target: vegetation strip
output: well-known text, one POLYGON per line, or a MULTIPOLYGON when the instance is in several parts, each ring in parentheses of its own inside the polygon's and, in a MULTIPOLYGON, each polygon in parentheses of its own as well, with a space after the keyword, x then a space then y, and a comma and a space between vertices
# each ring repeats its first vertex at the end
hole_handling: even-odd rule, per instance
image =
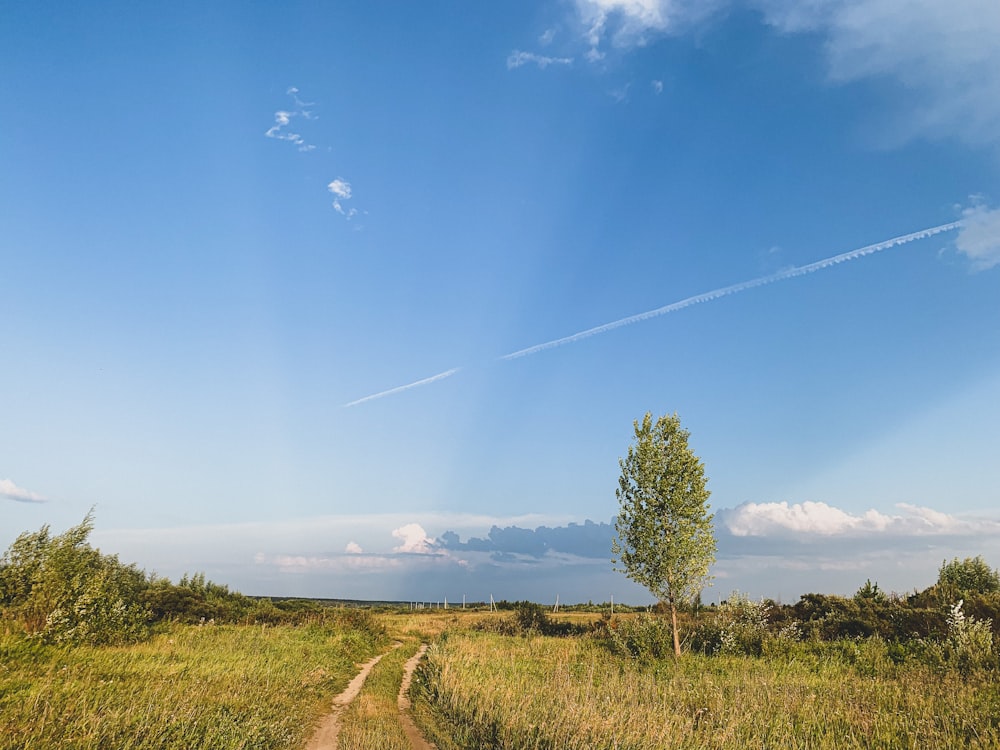
POLYGON ((395 642, 390 651, 376 656, 363 665, 360 671, 351 681, 342 693, 333 699, 333 710, 323 720, 315 732, 305 750, 336 750, 338 746, 338 736, 341 728, 340 719, 341 714, 360 692, 369 674, 380 661, 392 650, 399 648, 403 643, 395 642))

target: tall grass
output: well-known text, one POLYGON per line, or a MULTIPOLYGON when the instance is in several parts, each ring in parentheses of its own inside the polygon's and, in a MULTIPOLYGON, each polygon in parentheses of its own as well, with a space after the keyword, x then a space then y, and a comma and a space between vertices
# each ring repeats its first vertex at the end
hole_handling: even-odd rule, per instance
POLYGON ((211 748, 215 750, 295 748, 311 733, 317 717, 329 710, 329 699, 343 689, 356 672, 356 663, 366 660, 387 643, 379 628, 355 622, 297 627, 223 626, 173 626, 144 643, 118 647, 49 647, 21 636, 0 634, 0 750, 48 750, 55 747, 82 750, 211 748))
POLYGON ((431 649, 414 685, 419 699, 439 720, 437 737, 442 745, 466 748, 575 748, 656 749, 668 747, 733 749, 740 748, 1000 748, 1000 689, 989 672, 965 676, 916 664, 897 665, 888 658, 884 643, 832 644, 821 649, 797 645, 784 653, 760 657, 686 655, 677 665, 670 660, 650 663, 620 658, 589 638, 508 637, 491 633, 450 633, 431 649))

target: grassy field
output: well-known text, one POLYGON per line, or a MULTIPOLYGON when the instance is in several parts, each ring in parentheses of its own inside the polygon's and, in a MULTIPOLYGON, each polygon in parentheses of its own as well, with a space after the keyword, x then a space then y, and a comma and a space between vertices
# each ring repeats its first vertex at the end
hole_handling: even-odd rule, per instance
POLYGON ((593 639, 504 636, 491 633, 455 631, 434 644, 418 676, 418 717, 443 750, 453 748, 686 748, 1000 748, 1000 691, 992 672, 964 677, 914 664, 897 665, 888 658, 884 643, 796 645, 786 653, 763 658, 686 655, 678 664, 670 660, 646 664, 614 655, 593 639))
POLYGON ((66 748, 76 750, 193 748, 270 750, 300 747, 320 714, 329 710, 329 702, 356 673, 356 665, 387 647, 389 640, 375 628, 357 628, 355 623, 293 627, 227 626, 174 626, 143 643, 120 647, 59 647, 42 645, 19 636, 0 634, 0 749, 9 750, 66 748))
POLYGON ((296 750, 304 746, 320 716, 330 710, 330 702, 373 654, 385 653, 353 703, 341 714, 341 749, 408 750, 396 705, 403 665, 423 641, 433 643, 411 689, 416 721, 441 750, 489 748, 631 749, 688 748, 988 748, 1000 748, 1000 687, 995 669, 961 671, 893 658, 885 642, 875 639, 827 643, 789 642, 761 657, 687 654, 680 661, 627 658, 583 630, 597 615, 576 613, 552 619, 577 625, 578 634, 569 636, 505 635, 495 630, 510 614, 438 612, 394 614, 324 625, 288 626, 172 626, 143 643, 118 647, 59 647, 0 632, 0 750, 156 748, 250 748, 296 750))

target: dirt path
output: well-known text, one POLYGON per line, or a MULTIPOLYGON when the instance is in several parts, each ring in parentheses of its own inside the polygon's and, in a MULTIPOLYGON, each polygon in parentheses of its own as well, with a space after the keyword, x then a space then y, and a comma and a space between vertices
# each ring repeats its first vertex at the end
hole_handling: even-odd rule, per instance
POLYGON ((408 697, 407 692, 411 683, 413 672, 427 649, 427 644, 422 644, 417 652, 405 663, 401 685, 397 701, 399 712, 399 719, 402 727, 414 750, 436 750, 435 746, 427 741, 414 723, 409 712, 411 703, 408 697))
MULTIPOLYGON (((342 693, 333 699, 333 710, 322 721, 307 745, 305 750, 336 750, 338 746, 337 740, 340 730, 340 716, 344 710, 359 693, 368 675, 378 662, 388 653, 388 651, 375 657, 363 665, 358 675, 354 677, 342 693)), ((393 645, 393 649, 401 647, 402 643, 398 642, 393 645)))

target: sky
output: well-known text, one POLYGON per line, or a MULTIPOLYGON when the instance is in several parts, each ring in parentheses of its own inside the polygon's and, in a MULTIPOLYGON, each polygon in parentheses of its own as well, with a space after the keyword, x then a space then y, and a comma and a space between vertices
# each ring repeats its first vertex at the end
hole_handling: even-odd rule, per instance
POLYGON ((619 466, 641 416, 678 413, 705 468, 719 551, 706 601, 738 591, 792 602, 804 592, 851 594, 868 579, 901 593, 931 585, 942 560, 979 555, 1000 566, 1000 13, 996 0, 561 0, 503 3, 70 3, 9 1, 0 28, 0 548, 45 524, 60 533, 94 509, 94 546, 172 580, 195 571, 248 594, 421 601, 510 599, 648 603, 652 597, 610 564, 619 466))

